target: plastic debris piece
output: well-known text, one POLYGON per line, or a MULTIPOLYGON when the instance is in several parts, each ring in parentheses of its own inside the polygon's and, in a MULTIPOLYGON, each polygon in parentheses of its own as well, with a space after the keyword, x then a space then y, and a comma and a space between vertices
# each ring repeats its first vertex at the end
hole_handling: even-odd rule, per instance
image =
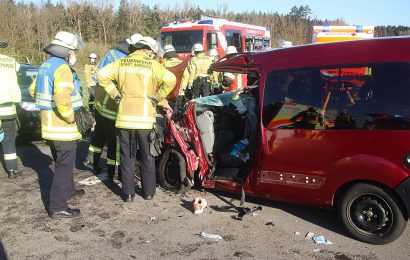
POLYGON ((208 240, 215 241, 223 240, 223 239, 220 235, 214 234, 210 234, 205 232, 201 232, 200 235, 203 239, 204 238, 208 240))
POLYGON ((198 197, 196 198, 195 199, 193 205, 194 214, 198 215, 202 213, 207 206, 207 202, 204 198, 198 197))
POLYGON ((103 181, 108 180, 108 174, 106 173, 101 173, 100 175, 96 176, 89 177, 85 179, 78 181, 79 184, 87 186, 91 186, 102 182, 103 181))
POLYGON ((314 236, 313 239, 314 240, 316 244, 329 244, 327 245, 333 244, 332 242, 325 239, 324 236, 320 235, 322 236, 314 236))
POLYGON ((299 236, 300 234, 300 232, 294 232, 294 234, 299 236))
POLYGON ((252 213, 252 216, 258 216, 260 214, 255 213, 252 213))
POLYGON ((151 217, 150 218, 151 222, 152 221, 156 219, 156 218, 157 217, 153 216, 151 217))
POLYGON ((320 252, 320 249, 314 249, 312 250, 315 254, 316 253, 320 252))
POLYGON ((309 232, 305 235, 305 239, 312 239, 314 235, 314 233, 313 232, 309 232))

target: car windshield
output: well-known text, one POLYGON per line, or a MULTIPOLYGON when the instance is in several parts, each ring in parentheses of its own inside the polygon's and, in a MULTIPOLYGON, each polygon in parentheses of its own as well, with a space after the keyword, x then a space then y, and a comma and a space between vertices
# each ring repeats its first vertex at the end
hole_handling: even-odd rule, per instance
POLYGON ((203 31, 201 30, 191 30, 187 31, 182 31, 166 32, 162 32, 161 35, 161 40, 162 46, 169 44, 173 45, 177 52, 190 52, 192 47, 195 43, 203 43, 203 31))
POLYGON ((28 88, 29 86, 37 75, 38 74, 38 70, 35 68, 27 68, 21 67, 19 71, 17 73, 18 83, 21 89, 22 88, 28 88))

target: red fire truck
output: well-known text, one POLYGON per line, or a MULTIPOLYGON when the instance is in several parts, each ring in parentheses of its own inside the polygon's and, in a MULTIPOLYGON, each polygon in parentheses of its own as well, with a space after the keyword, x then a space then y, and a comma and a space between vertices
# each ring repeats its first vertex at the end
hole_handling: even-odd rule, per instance
POLYGON ((181 58, 187 59, 190 55, 192 46, 196 43, 202 43, 206 51, 208 51, 213 48, 217 49, 220 57, 224 57, 227 46, 235 46, 239 53, 243 52, 264 50, 270 47, 270 29, 265 27, 229 21, 224 19, 202 16, 200 21, 183 20, 179 20, 165 25, 161 30, 161 45, 172 44, 181 58))

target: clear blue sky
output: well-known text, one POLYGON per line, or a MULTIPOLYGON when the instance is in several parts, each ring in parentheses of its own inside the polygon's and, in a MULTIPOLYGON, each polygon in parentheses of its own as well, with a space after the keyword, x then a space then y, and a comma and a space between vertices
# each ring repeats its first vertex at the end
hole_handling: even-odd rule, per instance
MULTIPOLYGON (((228 3, 228 10, 236 12, 247 11, 267 11, 277 12, 281 14, 289 13, 290 9, 296 5, 309 5, 313 13, 312 17, 316 17, 320 19, 330 19, 343 18, 350 25, 401 25, 410 26, 410 0, 326 0, 312 0, 308 1, 296 0, 243 0, 239 1, 217 0, 190 0, 191 3, 197 5, 202 9, 215 9, 225 3, 228 3)), ((176 3, 183 7, 184 0, 140 0, 141 3, 151 5, 158 4, 163 7, 169 6, 174 7, 176 3)))

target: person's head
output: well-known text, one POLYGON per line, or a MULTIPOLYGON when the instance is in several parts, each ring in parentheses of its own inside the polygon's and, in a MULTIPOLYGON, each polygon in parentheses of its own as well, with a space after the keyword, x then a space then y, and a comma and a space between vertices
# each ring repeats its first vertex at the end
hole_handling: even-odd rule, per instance
POLYGON ((89 60, 91 64, 95 64, 96 63, 97 55, 96 53, 90 53, 89 56, 89 60))
POLYGON ((196 56, 199 53, 204 52, 204 48, 202 44, 201 43, 197 43, 193 45, 192 50, 196 56))
POLYGON ((166 59, 179 57, 178 56, 178 54, 177 54, 175 49, 172 45, 168 44, 163 47, 164 53, 163 57, 166 59))
POLYGON ((150 37, 143 37, 136 45, 135 47, 144 51, 150 58, 154 58, 157 53, 158 53, 159 49, 158 43, 152 38, 150 37))
POLYGON ((143 36, 141 34, 135 33, 125 40, 127 42, 128 46, 129 53, 132 53, 138 49, 138 44, 143 38, 143 36))
POLYGON ((226 55, 232 55, 238 53, 238 52, 235 46, 228 46, 226 50, 226 55))
POLYGON ((75 64, 76 60, 76 56, 75 51, 83 47, 83 44, 79 37, 69 32, 63 31, 59 31, 49 45, 46 46, 43 50, 48 54, 65 59, 71 66, 75 64))
POLYGON ((209 56, 210 56, 215 60, 213 61, 217 61, 219 58, 219 56, 217 50, 213 48, 214 49, 210 49, 209 52, 209 56))

